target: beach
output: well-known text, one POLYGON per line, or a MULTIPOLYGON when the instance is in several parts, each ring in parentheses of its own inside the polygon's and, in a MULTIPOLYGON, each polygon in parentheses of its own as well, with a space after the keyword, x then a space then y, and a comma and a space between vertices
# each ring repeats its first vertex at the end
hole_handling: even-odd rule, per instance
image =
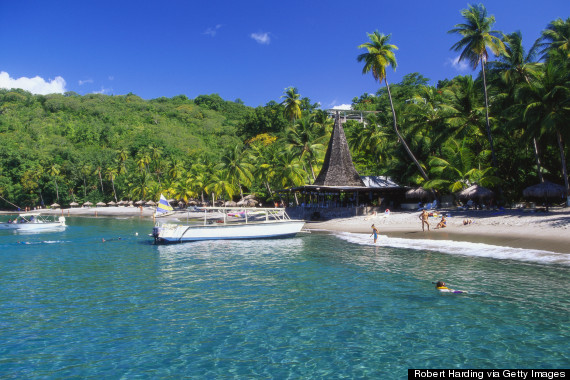
POLYGON ((318 222, 308 222, 304 228, 315 231, 320 230, 371 234, 372 223, 379 229, 380 233, 378 244, 382 243, 382 236, 395 237, 410 239, 422 239, 463 241, 517 248, 532 249, 563 253, 570 253, 570 208, 553 208, 548 212, 527 212, 516 209, 500 211, 471 210, 467 211, 452 209, 438 210, 436 215, 429 217, 430 231, 422 231, 420 211, 410 211, 392 212, 385 214, 362 216, 318 222), (443 213, 447 216, 447 228, 435 229, 443 213), (472 220, 471 224, 463 225, 464 220, 472 220))
MULTIPOLYGON (((396 211, 381 214, 332 219, 325 221, 307 221, 305 229, 311 231, 346 232, 371 234, 371 225, 375 224, 381 233, 377 244, 382 244, 382 236, 416 239, 463 241, 516 248, 533 249, 562 253, 570 253, 570 208, 555 207, 548 212, 526 212, 519 209, 510 209, 499 211, 443 209, 435 212, 429 217, 430 231, 422 231, 419 211, 396 211), (443 214, 447 215, 447 228, 435 229, 443 214), (472 220, 471 224, 464 225, 463 220, 472 220)), ((147 207, 93 207, 89 208, 47 209, 31 211, 51 215, 62 215, 68 217, 134 217, 153 218, 154 209, 147 207)), ((180 211, 167 219, 177 218, 183 221, 187 214, 185 211, 180 211)), ((2 214, 15 216, 19 213, 3 211, 2 214)))

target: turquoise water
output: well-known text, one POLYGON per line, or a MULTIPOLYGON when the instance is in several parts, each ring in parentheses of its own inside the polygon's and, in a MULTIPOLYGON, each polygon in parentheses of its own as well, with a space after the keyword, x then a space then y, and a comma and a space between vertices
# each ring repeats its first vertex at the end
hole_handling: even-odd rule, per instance
MULTIPOLYGON (((441 251, 410 249, 418 243, 401 239, 390 243, 399 247, 381 246, 390 240, 380 236, 380 246, 371 246, 368 235, 303 234, 298 238, 277 240, 200 242, 165 246, 150 245, 152 222, 137 220, 70 218, 67 231, 26 235, 0 231, 0 379, 121 378, 125 379, 212 378, 314 379, 359 378, 406 379, 408 368, 569 368, 570 302, 567 292, 570 286, 570 265, 541 262, 544 253, 521 252, 526 261, 476 257, 477 247, 452 248, 441 242, 441 251), (438 294, 431 282, 440 279, 471 294, 463 295, 438 294)), ((502 251, 499 247, 480 246, 479 250, 502 251)))

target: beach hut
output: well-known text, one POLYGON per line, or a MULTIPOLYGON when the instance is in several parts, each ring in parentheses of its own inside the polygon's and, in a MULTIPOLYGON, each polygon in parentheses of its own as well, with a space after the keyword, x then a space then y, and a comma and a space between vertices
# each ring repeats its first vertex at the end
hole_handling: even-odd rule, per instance
POLYGON ((94 204, 88 201, 84 203, 83 202, 83 207, 90 207, 94 204))
POLYGON ((416 188, 408 190, 405 194, 405 198, 407 199, 426 200, 433 200, 434 196, 434 192, 426 190, 421 187, 416 188))
POLYGON ((528 187, 523 190, 523 196, 526 198, 534 198, 544 200, 546 207, 546 211, 548 211, 548 201, 554 199, 563 199, 565 195, 565 190, 564 186, 547 181, 542 182, 542 183, 528 187))
POLYGON ((76 207, 80 205, 76 202, 72 202, 71 204, 70 202, 70 207, 73 207, 71 208, 76 207))
POLYGON ((98 207, 106 207, 107 205, 107 204, 103 202, 99 202, 95 205, 98 207))
POLYGON ((54 209, 60 208, 60 205, 57 203, 53 203, 50 207, 54 209))

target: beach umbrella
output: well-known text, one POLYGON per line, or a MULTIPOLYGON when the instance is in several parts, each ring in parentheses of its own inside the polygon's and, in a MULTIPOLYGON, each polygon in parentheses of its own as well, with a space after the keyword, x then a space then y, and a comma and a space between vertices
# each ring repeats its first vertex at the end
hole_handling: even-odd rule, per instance
POLYGON ((107 204, 103 202, 99 202, 95 205, 99 207, 103 207, 107 206, 107 204))
POLYGON ((547 181, 542 182, 542 183, 528 187, 523 190, 523 197, 545 199, 546 211, 548 211, 548 199, 558 198, 562 199, 565 195, 565 190, 564 186, 547 181))
POLYGON ((248 207, 255 207, 259 202, 257 200, 253 199, 250 199, 246 200, 245 206, 248 207))
POLYGON ((156 203, 154 201, 150 200, 146 202, 145 205, 150 206, 156 206, 156 203))
POLYGON ((117 205, 120 206, 124 205, 128 202, 122 200, 118 202, 117 205))
POLYGON ((111 201, 106 204, 109 206, 114 206, 118 203, 113 202, 115 201, 111 201))
POLYGON ((483 187, 476 184, 472 186, 459 192, 458 195, 460 199, 474 199, 481 200, 493 198, 494 192, 484 187, 483 187))
POLYGON ((131 206, 135 204, 134 203, 132 200, 127 203, 130 207, 131 206))
POLYGON ((144 204, 145 202, 141 200, 138 201, 134 203, 135 205, 140 206, 144 204))
POLYGON ((54 203, 49 207, 54 208, 58 208, 61 206, 59 204, 55 203, 54 203))
POLYGON ((72 202, 71 204, 70 202, 70 207, 76 207, 80 205, 76 202, 72 202))
POLYGON ((564 186, 553 183, 548 181, 543 181, 545 182, 539 184, 527 187, 523 191, 523 196, 533 198, 563 198, 565 194, 565 190, 564 186))
POLYGON ((85 206, 89 207, 93 205, 93 203, 92 203, 88 201, 84 203, 83 204, 84 208, 85 206))
POLYGON ((224 203, 224 206, 229 207, 236 207, 237 205, 237 203, 233 201, 228 201, 224 203))
POLYGON ((408 190, 405 194, 406 199, 417 199, 421 200, 428 199, 433 199, 434 195, 432 191, 430 191, 426 190, 421 187, 419 187, 414 189, 408 190))

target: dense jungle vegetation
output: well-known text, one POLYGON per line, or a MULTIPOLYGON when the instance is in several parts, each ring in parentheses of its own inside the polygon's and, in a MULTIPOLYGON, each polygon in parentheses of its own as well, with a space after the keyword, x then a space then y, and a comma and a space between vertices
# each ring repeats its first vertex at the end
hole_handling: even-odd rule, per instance
MULTIPOLYGON (((240 101, 226 101, 216 94, 199 96, 191 100, 184 95, 147 100, 131 94, 121 96, 64 94, 35 95, 19 89, 0 90, 0 209, 29 206, 122 200, 157 199, 162 192, 175 199, 238 199, 244 194, 254 193, 263 200, 276 199, 275 191, 286 187, 312 183, 320 171, 333 123, 325 111, 290 87, 278 99, 256 108, 247 107, 240 101)), ((436 189, 440 194, 453 193, 476 183, 497 190, 503 203, 522 199, 522 189, 547 179, 568 188, 567 161, 570 126, 570 18, 553 20, 545 29, 528 52, 524 50, 520 32, 506 34, 491 29, 494 21, 481 4, 461 11, 465 22, 450 30, 459 41, 451 48, 461 53, 461 59, 480 69, 476 78, 469 75, 440 80, 435 87, 419 73, 410 73, 399 83, 389 84, 387 68, 396 68, 396 46, 389 43, 392 36, 373 31, 360 47, 363 72, 382 85, 376 94, 363 94, 353 99, 353 109, 376 112, 366 114, 366 124, 348 121, 344 126, 356 167, 361 175, 388 175, 401 185, 436 189)))

